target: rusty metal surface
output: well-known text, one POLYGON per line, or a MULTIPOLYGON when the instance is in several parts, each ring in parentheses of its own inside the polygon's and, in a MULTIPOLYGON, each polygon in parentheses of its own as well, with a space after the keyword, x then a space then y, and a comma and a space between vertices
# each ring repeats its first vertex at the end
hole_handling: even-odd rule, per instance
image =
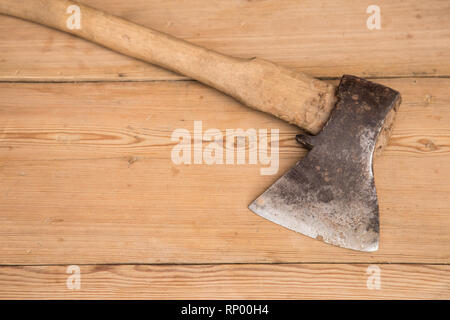
POLYGON ((390 110, 398 105, 400 94, 389 88, 357 77, 344 75, 337 90, 337 103, 327 123, 317 136, 297 135, 296 140, 311 151, 249 206, 252 211, 261 216, 287 228, 340 247, 363 251, 374 251, 378 250, 379 234, 379 222, 378 203, 372 167, 372 162, 375 145, 386 116, 390 110))

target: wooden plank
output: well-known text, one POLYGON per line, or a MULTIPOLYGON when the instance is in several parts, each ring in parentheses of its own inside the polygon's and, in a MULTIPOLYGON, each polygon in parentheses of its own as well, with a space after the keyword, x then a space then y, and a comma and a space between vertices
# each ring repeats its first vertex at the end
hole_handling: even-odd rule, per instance
POLYGON ((369 254, 336 248, 285 229, 261 218, 248 210, 246 206, 306 153, 293 142, 298 129, 270 116, 245 108, 230 98, 191 81, 135 83, 0 84, 0 264, 190 263, 333 262, 449 263, 450 230, 450 164, 448 160, 450 149, 450 79, 386 79, 379 81, 402 92, 404 102, 399 113, 392 141, 382 156, 375 161, 375 171, 381 211, 381 247, 378 252, 369 254), (175 144, 170 138, 174 129, 185 128, 192 133, 194 120, 203 120, 203 129, 266 128, 280 130, 279 171, 274 175, 260 175, 260 168, 266 165, 209 165, 205 164, 177 165, 172 162, 171 152, 175 144))
MULTIPOLYGON (((450 70, 450 3, 446 0, 436 0, 424 1, 410 0, 398 2, 385 0, 376 1, 381 9, 381 30, 369 30, 365 24, 369 16, 365 11, 372 1, 336 1, 314 0, 300 1, 292 0, 280 1, 274 0, 262 1, 180 0, 165 1, 155 0, 83 0, 82 2, 146 26, 154 28, 221 52, 240 57, 256 56, 274 61, 315 76, 324 77, 337 77, 345 73, 355 74, 367 77, 406 76, 450 76, 450 70)), ((162 80, 183 78, 167 71, 127 58, 68 35, 10 17, 0 16, 0 80, 13 81, 35 81, 162 80)))
MULTIPOLYGON (((450 265, 401 265, 391 264, 374 266, 370 268, 379 268, 379 287, 377 291, 376 282, 368 277, 373 274, 368 271, 369 266, 365 264, 290 264, 264 265, 90 265, 80 266, 80 290, 72 290, 67 287, 68 277, 73 276, 73 271, 68 272, 68 266, 20 266, 0 267, 0 299, 7 299, 196 299, 375 299, 450 299, 450 265)), ((69 282, 74 289, 74 282, 72 277, 69 282)))

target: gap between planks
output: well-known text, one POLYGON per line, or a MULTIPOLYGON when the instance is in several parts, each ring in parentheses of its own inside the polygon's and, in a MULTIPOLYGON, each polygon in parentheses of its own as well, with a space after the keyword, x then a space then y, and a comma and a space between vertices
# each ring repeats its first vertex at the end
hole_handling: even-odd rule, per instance
POLYGON ((62 267, 71 265, 84 266, 223 266, 234 265, 238 266, 253 265, 275 265, 273 266, 282 265, 359 265, 363 264, 378 265, 396 265, 403 266, 401 265, 409 266, 407 265, 416 266, 449 266, 450 263, 408 262, 395 262, 362 260, 360 261, 341 261, 337 262, 329 261, 324 262, 308 261, 277 262, 201 262, 197 263, 189 262, 185 263, 181 262, 161 263, 123 262, 125 263, 79 263, 73 262, 37 264, 0 264, 0 268, 3 267, 62 267))
MULTIPOLYGON (((0 78, 0 83, 13 84, 56 84, 99 83, 136 83, 169 82, 187 82, 189 81, 198 82, 197 80, 186 77, 180 77, 180 79, 117 79, 91 80, 87 79, 73 80, 60 80, 62 79, 54 80, 43 79, 41 80, 37 79, 25 80, 21 79, 15 80, 1 80, 0 78)), ((377 77, 364 77, 364 79, 372 81, 381 80, 411 79, 449 79, 450 76, 381 76, 377 77)), ((338 81, 342 78, 339 76, 334 77, 314 77, 317 79, 324 81, 338 81)), ((217 90, 204 84, 201 84, 213 90, 217 90)))

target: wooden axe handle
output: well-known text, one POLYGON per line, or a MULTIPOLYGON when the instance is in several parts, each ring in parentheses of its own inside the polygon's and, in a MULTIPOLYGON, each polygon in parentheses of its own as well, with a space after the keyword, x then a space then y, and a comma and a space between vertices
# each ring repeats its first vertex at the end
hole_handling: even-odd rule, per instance
POLYGON ((138 25, 73 1, 63 0, 0 0, 0 13, 28 20, 70 33, 121 53, 165 68, 190 77, 219 90, 231 96, 250 107, 273 115, 298 126, 314 134, 318 133, 328 119, 329 115, 335 104, 335 87, 329 84, 273 63, 256 58, 244 59, 227 56, 192 44, 163 33, 138 25), (73 5, 79 6, 81 20, 80 29, 72 29, 68 27, 67 22, 71 15, 69 7, 73 5))

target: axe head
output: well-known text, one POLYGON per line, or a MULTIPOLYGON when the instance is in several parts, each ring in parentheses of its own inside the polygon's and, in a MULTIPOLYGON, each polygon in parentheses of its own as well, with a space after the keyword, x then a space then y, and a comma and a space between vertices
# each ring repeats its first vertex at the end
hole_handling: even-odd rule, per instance
POLYGON ((258 215, 287 228, 319 240, 342 247, 362 251, 374 251, 378 250, 379 234, 379 222, 378 203, 372 167, 373 155, 378 136, 390 111, 397 106, 400 101, 399 93, 389 88, 357 77, 344 75, 337 90, 337 103, 328 121, 319 134, 315 136, 305 135, 297 135, 296 140, 311 151, 248 207, 258 215))

